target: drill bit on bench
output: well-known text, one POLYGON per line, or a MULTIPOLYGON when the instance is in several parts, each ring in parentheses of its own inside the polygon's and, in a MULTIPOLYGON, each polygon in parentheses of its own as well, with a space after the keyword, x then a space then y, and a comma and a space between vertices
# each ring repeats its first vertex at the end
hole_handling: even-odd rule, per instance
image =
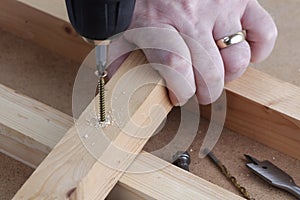
POLYGON ((224 176, 232 182, 232 183, 247 200, 254 200, 256 199, 252 198, 246 189, 246 188, 240 185, 235 177, 231 175, 229 171, 227 169, 222 163, 221 161, 217 159, 215 155, 208 149, 206 149, 205 148, 204 153, 208 155, 208 156, 219 168, 224 176))
POLYGON ((300 199, 300 187, 297 186, 291 176, 290 176, 282 170, 270 162, 268 161, 260 161, 248 155, 245 155, 246 159, 250 162, 245 165, 261 178, 270 184, 276 187, 287 191, 292 194, 299 199, 300 199))

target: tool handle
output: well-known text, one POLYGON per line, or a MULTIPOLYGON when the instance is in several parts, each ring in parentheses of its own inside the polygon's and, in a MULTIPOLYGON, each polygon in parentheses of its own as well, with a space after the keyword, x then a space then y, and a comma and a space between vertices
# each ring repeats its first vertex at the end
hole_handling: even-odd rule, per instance
POLYGON ((295 196, 300 200, 300 187, 299 187, 297 185, 291 186, 290 186, 285 189, 295 196))
POLYGON ((69 18, 71 23, 76 31, 82 36, 90 40, 105 40, 110 37, 126 30, 130 25, 134 10, 135 6, 135 0, 65 0, 69 18))

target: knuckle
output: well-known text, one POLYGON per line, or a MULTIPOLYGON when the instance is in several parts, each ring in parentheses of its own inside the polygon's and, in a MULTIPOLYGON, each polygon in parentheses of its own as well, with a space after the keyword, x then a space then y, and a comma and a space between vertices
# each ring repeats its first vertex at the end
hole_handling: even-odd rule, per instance
POLYGON ((222 93, 224 85, 218 85, 217 87, 213 87, 208 89, 209 88, 203 89, 205 88, 199 89, 199 87, 196 94, 199 104, 206 105, 214 102, 219 98, 222 93))
POLYGON ((276 26, 274 25, 273 27, 273 25, 269 27, 268 30, 269 31, 266 31, 263 35, 263 39, 266 41, 275 41, 278 35, 278 31, 276 26))
POLYGON ((226 72, 233 73, 231 74, 240 73, 242 71, 244 71, 248 66, 250 62, 250 56, 241 56, 240 58, 235 60, 235 62, 232 62, 229 67, 228 65, 226 68, 226 72))
POLYGON ((265 29, 264 27, 265 31, 264 30, 262 35, 261 33, 261 37, 266 41, 272 41, 276 40, 277 36, 278 36, 278 32, 277 27, 275 23, 270 15, 268 15, 262 19, 264 25, 265 24, 266 24, 265 29))
POLYGON ((222 82, 224 78, 220 73, 216 72, 209 72, 211 73, 207 73, 202 75, 203 79, 202 83, 201 84, 201 85, 205 85, 209 87, 211 85, 215 85, 217 83, 222 82))
POLYGON ((178 54, 167 52, 164 56, 163 63, 171 67, 176 71, 182 74, 183 74, 189 71, 187 68, 191 67, 191 63, 186 59, 181 56, 177 55, 178 54))
POLYGON ((183 104, 188 101, 191 97, 193 97, 196 91, 194 90, 196 89, 189 89, 186 93, 185 91, 185 96, 181 99, 184 100, 180 103, 184 103, 183 104))
POLYGON ((250 62, 251 56, 251 52, 249 44, 245 41, 246 42, 243 42, 228 48, 228 49, 222 52, 222 57, 224 62, 226 73, 236 74, 238 73, 239 74, 240 72, 245 70, 248 66, 250 62))
POLYGON ((199 103, 204 105, 209 104, 215 101, 219 97, 223 90, 224 84, 224 75, 219 72, 215 69, 209 73, 202 74, 201 78, 202 79, 197 81, 197 89, 196 93, 199 103))

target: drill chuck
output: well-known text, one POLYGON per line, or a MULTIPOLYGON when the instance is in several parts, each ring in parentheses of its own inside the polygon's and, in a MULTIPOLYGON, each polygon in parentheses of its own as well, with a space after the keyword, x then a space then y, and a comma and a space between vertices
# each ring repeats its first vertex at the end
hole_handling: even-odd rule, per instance
POLYGON ((110 37, 126 30, 130 25, 134 10, 135 4, 135 0, 66 0, 66 4, 69 18, 71 23, 74 28, 81 36, 90 41, 93 40, 105 40, 110 37))

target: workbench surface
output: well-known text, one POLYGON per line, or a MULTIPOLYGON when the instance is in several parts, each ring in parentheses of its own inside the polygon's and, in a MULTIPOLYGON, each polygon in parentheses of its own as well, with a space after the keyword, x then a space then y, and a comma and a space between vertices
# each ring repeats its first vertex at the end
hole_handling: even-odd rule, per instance
MULTIPOLYGON (((79 65, 56 54, 37 46, 31 42, 16 37, 4 31, 0 30, 0 83, 16 90, 21 93, 36 99, 70 115, 71 115, 71 105, 72 87, 79 65)), ((300 185, 300 161, 287 156, 249 139, 246 137, 228 130, 224 130, 221 137, 214 150, 215 155, 222 161, 243 186, 245 186, 256 199, 267 200, 271 199, 282 200, 296 199, 294 197, 284 192, 269 186, 248 170, 245 166, 245 160, 242 154, 249 154, 261 160, 269 160, 290 174, 295 180, 298 185, 300 185)), ((300 41, 299 37, 300 33, 300 2, 295 0, 279 1, 281 0, 262 0, 261 2, 274 18, 279 28, 279 38, 275 50, 270 58, 266 61, 252 66, 271 74, 276 77, 300 86, 300 48, 300 41)), ((0 154, 0 200, 10 199, 30 175, 34 170, 2 154, 0 154)), ((192 162, 190 168, 191 172, 200 176, 237 194, 239 193, 235 189, 223 176, 220 172, 207 158, 201 159, 198 156, 199 148, 208 125, 207 120, 202 120, 200 124, 200 128, 196 139, 189 149, 192 158, 192 162)), ((179 122, 180 110, 174 109, 169 116, 165 127, 162 132, 150 140, 144 150, 151 151, 159 148, 171 140, 179 122)), ((4 127, 0 126, 0 131, 9 131, 4 127)))

